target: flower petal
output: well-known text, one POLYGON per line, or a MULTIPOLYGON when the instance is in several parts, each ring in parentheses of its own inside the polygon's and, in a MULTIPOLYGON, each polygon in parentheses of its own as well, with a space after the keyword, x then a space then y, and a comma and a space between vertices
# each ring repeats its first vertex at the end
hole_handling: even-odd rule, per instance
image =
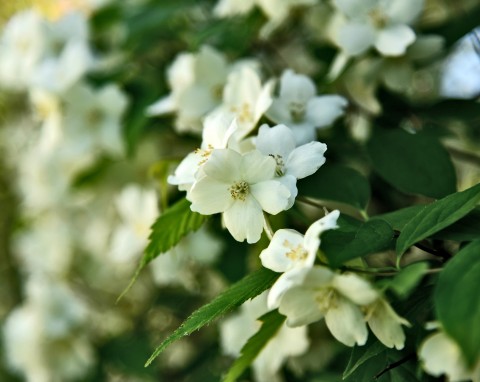
POLYGON ((204 164, 203 169, 206 175, 218 181, 226 183, 232 183, 236 181, 243 180, 241 172, 239 169, 240 164, 242 161, 242 155, 233 150, 229 149, 216 149, 212 151, 209 160, 204 164))
POLYGON ((370 283, 355 274, 351 273, 350 274, 344 273, 346 274, 336 275, 332 282, 332 286, 344 296, 356 304, 361 305, 366 305, 370 304, 375 301, 378 297, 378 292, 372 287, 370 283))
POLYGON ((306 104, 311 98, 315 96, 316 92, 315 86, 313 82, 310 78, 306 76, 301 74, 296 74, 293 70, 288 69, 283 72, 280 82, 280 97, 287 105, 291 103, 302 104, 306 104))
POLYGON ((288 188, 280 182, 276 180, 269 180, 250 185, 250 191, 253 196, 260 205, 263 210, 273 215, 277 214, 287 208, 291 194, 288 188))
POLYGON ((263 154, 268 155, 272 154, 281 156, 285 161, 288 156, 295 148, 295 139, 293 133, 287 126, 280 124, 270 128, 267 124, 263 124, 259 129, 258 135, 256 139, 256 144, 257 150, 261 151, 263 154))
POLYGON ((322 232, 333 229, 338 228, 337 221, 340 213, 338 210, 334 210, 322 218, 313 223, 307 230, 304 239, 304 246, 307 251, 315 255, 320 245, 320 236, 322 232))
POLYGON ((337 294, 335 297, 335 302, 329 308, 325 315, 325 319, 327 326, 334 337, 339 341, 346 345, 351 347, 357 344, 361 346, 365 344, 368 336, 368 332, 363 315, 359 308, 354 304, 345 298, 337 294))
POLYGON ((275 172, 276 164, 275 160, 271 157, 263 154, 257 150, 253 150, 248 152, 242 156, 241 165, 240 169, 241 179, 252 185, 256 183, 271 179, 273 178, 275 172))
POLYGON ((296 327, 310 324, 323 318, 322 312, 318 309, 318 305, 315 299, 315 295, 313 291, 299 287, 295 287, 290 289, 284 294, 279 307, 279 312, 287 317, 286 324, 290 327, 296 327))
POLYGON ((370 24, 366 24, 361 22, 352 21, 346 23, 339 31, 337 38, 338 45, 350 56, 356 56, 362 54, 374 44, 376 36, 375 30, 370 24))
POLYGON ((405 54, 407 47, 415 41, 416 36, 413 30, 409 26, 397 24, 389 26, 379 31, 374 44, 377 50, 385 56, 400 56, 405 54))
POLYGON ((249 196, 244 201, 240 200, 236 200, 223 214, 225 225, 235 240, 242 242, 246 239, 248 243, 256 243, 260 238, 263 230, 264 218, 261 207, 253 197, 249 196))
POLYGON ((296 179, 301 179, 311 175, 317 171, 325 162, 324 154, 328 148, 324 143, 316 142, 311 142, 309 143, 298 147, 291 152, 286 161, 286 173, 293 175, 296 179))
POLYGON ((324 95, 326 96, 315 97, 308 103, 306 111, 306 119, 316 127, 322 127, 330 125, 339 117, 343 115, 345 109, 348 104, 347 100, 343 97, 335 95, 324 95))
POLYGON ((269 246, 260 253, 260 258, 263 266, 276 272, 284 272, 292 268, 298 262, 297 258, 291 255, 295 249, 303 249, 304 236, 292 229, 281 229, 276 231, 270 242, 269 246))
POLYGON ((208 215, 225 211, 234 202, 229 192, 229 184, 212 178, 207 176, 205 176, 196 182, 195 182, 190 192, 189 197, 192 202, 191 206, 191 210, 203 214, 208 215))

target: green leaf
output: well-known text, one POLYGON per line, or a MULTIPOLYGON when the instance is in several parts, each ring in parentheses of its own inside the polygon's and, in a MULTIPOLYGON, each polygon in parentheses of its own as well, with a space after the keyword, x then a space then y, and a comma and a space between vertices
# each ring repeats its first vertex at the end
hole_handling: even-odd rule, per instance
POLYGON ((470 241, 475 240, 480 238, 480 208, 477 207, 472 211, 464 217, 448 227, 434 234, 433 237, 444 240, 463 241, 470 241))
POLYGON ((454 223, 463 217, 475 208, 476 204, 480 201, 480 183, 462 192, 455 193, 428 205, 407 223, 398 238, 396 248, 397 254, 400 256, 413 244, 430 236, 454 223))
POLYGON ((436 314, 446 333, 452 337, 460 346, 469 366, 473 366, 480 357, 480 300, 477 294, 480 277, 480 240, 476 240, 458 252, 447 264, 445 268, 440 274, 434 296, 436 314))
POLYGON ((149 238, 149 243, 146 248, 143 256, 132 278, 127 286, 117 299, 118 303, 131 288, 147 264, 176 245, 187 234, 200 228, 209 217, 208 215, 202 215, 190 210, 190 204, 186 199, 182 199, 166 210, 155 222, 152 226, 149 238))
POLYGON ((371 219, 375 219, 379 218, 386 221, 395 229, 401 231, 407 223, 425 207, 425 205, 414 205, 402 209, 384 214, 378 215, 371 217, 371 219))
POLYGON ((298 182, 299 195, 312 197, 320 199, 336 201, 348 204, 364 211, 370 198, 370 186, 368 180, 357 171, 347 167, 339 165, 327 165, 321 167, 315 174, 304 179, 298 182))
POLYGON ((255 359, 271 338, 275 335, 282 325, 286 317, 279 314, 277 310, 275 310, 265 314, 259 319, 262 323, 261 327, 247 342, 242 348, 240 357, 234 362, 223 381, 225 382, 232 382, 236 381, 255 359))
POLYGON ((393 229, 388 223, 380 219, 374 219, 364 223, 355 231, 344 232, 341 228, 334 230, 325 232, 322 236, 321 248, 324 253, 333 267, 337 267, 348 260, 383 251, 389 248, 394 235, 393 229))
POLYGON ((351 374, 355 372, 357 368, 373 357, 374 357, 381 353, 386 351, 386 347, 376 339, 375 342, 369 346, 355 346, 351 352, 349 361, 342 378, 344 379, 348 378, 351 374))
POLYGON ((410 134, 400 129, 384 130, 377 129, 367 145, 367 150, 375 171, 390 184, 404 193, 425 195, 434 198, 441 198, 456 191, 456 178, 454 168, 448 153, 437 139, 425 133, 410 134))
POLYGON ((427 262, 419 262, 410 265, 402 269, 402 271, 386 284, 401 298, 406 298, 410 293, 418 284, 429 268, 427 262))
POLYGON ((142 264, 145 265, 161 254, 164 253, 173 247, 186 235, 191 232, 199 229, 209 217, 208 215, 202 215, 196 212, 191 211, 190 206, 190 202, 185 199, 182 199, 165 211, 155 222, 152 226, 149 238, 149 244, 145 250, 145 254, 142 260, 142 264))
POLYGON ((183 337, 188 335, 239 306, 247 300, 255 297, 271 287, 275 281, 280 275, 265 268, 261 268, 255 272, 248 275, 238 282, 234 284, 208 304, 203 306, 197 310, 183 322, 181 326, 178 328, 158 346, 152 355, 147 361, 145 366, 147 366, 172 343, 183 337))

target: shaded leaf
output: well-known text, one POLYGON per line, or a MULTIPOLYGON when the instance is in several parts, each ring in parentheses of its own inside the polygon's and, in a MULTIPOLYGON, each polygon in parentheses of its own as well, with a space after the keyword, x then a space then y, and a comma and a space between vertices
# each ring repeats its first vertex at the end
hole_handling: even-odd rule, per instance
POLYGON ((341 228, 334 230, 325 232, 322 236, 321 248, 332 266, 336 267, 349 260, 364 256, 370 254, 380 252, 389 248, 394 234, 393 230, 388 223, 380 219, 375 219, 366 222, 359 227, 356 231, 352 231, 344 232, 341 228))
POLYGON ((321 167, 316 173, 298 182, 299 195, 314 197, 314 198, 342 202, 350 205, 363 211, 366 207, 370 198, 370 186, 368 180, 357 171, 347 167, 339 165, 327 165, 321 167))
POLYGON ((448 227, 434 234, 433 237, 445 240, 462 241, 471 241, 480 238, 480 208, 476 208, 464 217, 448 227))
POLYGON ((423 209, 405 225, 397 241, 396 249, 399 256, 403 254, 409 247, 417 242, 426 238, 456 222, 474 209, 476 205, 480 200, 480 183, 462 192, 455 193, 428 205, 423 209))
POLYGON ((401 231, 407 223, 425 207, 425 205, 414 205, 391 212, 371 217, 371 219, 375 219, 379 218, 387 222, 395 229, 401 231))
POLYGON ((203 306, 197 310, 189 317, 179 327, 158 346, 152 355, 147 361, 145 366, 150 365, 154 359, 166 349, 170 344, 208 324, 239 306, 247 300, 255 297, 272 286, 279 274, 264 268, 262 268, 248 275, 244 278, 230 287, 218 296, 211 302, 203 306))
POLYGON ((275 335, 282 325, 286 318, 280 314, 275 310, 265 314, 258 319, 263 323, 261 327, 247 342, 242 348, 240 357, 234 362, 223 381, 225 382, 232 382, 236 381, 255 359, 271 338, 275 335))
POLYGON ((446 266, 440 275, 434 296, 436 314, 446 333, 452 337, 460 346, 469 366, 473 366, 480 357, 480 300, 477 294, 480 277, 480 240, 476 240, 458 252, 446 266))
POLYGON ((418 284, 428 269, 428 264, 425 262, 419 262, 410 265, 402 269, 401 272, 388 282, 388 286, 401 298, 407 297, 410 293, 418 284))
POLYGON ((419 194, 434 198, 441 198, 456 191, 456 178, 454 168, 448 153, 436 138, 424 133, 410 134, 400 129, 391 130, 376 130, 367 145, 367 150, 370 157, 374 170, 385 180, 400 191, 411 194, 419 194))

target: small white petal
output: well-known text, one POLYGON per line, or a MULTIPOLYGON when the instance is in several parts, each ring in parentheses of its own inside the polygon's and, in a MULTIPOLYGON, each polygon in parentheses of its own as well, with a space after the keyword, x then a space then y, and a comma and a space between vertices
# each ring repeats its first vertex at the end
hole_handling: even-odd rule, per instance
POLYGON ((366 343, 368 335, 368 331, 361 311, 357 306, 338 294, 335 298, 335 302, 330 306, 325 315, 325 321, 332 335, 339 341, 346 345, 351 347, 357 344, 361 346, 366 343))
POLYGON ((315 86, 312 80, 308 77, 304 75, 294 73, 292 70, 288 69, 283 72, 280 82, 280 97, 284 102, 289 103, 293 103, 306 104, 311 98, 315 96, 316 92, 315 86))
POLYGON ((279 307, 279 312, 287 317, 286 324, 290 327, 296 327, 310 324, 323 318, 322 312, 318 309, 318 305, 316 301, 314 292, 300 287, 295 287, 290 289, 284 294, 279 307))
POLYGON ((333 3, 335 7, 348 17, 353 18, 360 18, 366 16, 369 12, 371 10, 378 4, 378 0, 334 0, 333 3))
POLYGON ((351 273, 347 274, 336 275, 332 283, 333 287, 338 291, 344 296, 356 304, 361 305, 366 305, 370 304, 378 298, 378 292, 373 288, 369 282, 356 275, 356 274, 351 273))
POLYGON ((306 232, 304 239, 304 246, 309 253, 317 254, 316 253, 320 245, 320 236, 322 232, 333 229, 338 228, 337 224, 337 220, 340 213, 337 209, 328 214, 324 217, 318 220, 311 225, 306 232))
POLYGON ((250 184, 254 184, 263 181, 268 180, 273 178, 275 172, 276 164, 275 160, 271 157, 263 154, 257 150, 253 150, 243 155, 239 171, 241 175, 241 179, 246 181, 250 184))
POLYGON ((391 0, 385 4, 385 12, 388 17, 393 21, 399 23, 410 24, 419 16, 423 9, 424 4, 424 0, 391 0))
POLYGON ((368 50, 374 43, 376 38, 376 34, 374 29, 371 25, 359 22, 352 21, 344 25, 339 32, 337 42, 347 55, 356 56, 361 54, 368 50))
POLYGON ((287 174, 292 174, 296 179, 301 179, 311 175, 317 171, 325 162, 324 152, 325 153, 328 147, 324 144, 319 142, 311 142, 298 147, 292 151, 286 160, 286 166, 287 174))
POLYGON ((292 131, 286 126, 281 124, 270 128, 268 125, 265 124, 260 127, 258 135, 256 139, 256 146, 258 150, 267 155, 273 154, 282 156, 285 161, 288 156, 295 148, 295 140, 292 131))
POLYGON ((316 127, 324 127, 332 124, 338 117, 342 116, 348 103, 346 99, 343 97, 335 95, 326 95, 313 98, 307 105, 306 116, 306 120, 307 120, 316 127))
POLYGON ((241 200, 236 200, 223 214, 225 225, 231 234, 236 240, 241 242, 246 239, 248 243, 256 243, 260 238, 263 230, 264 218, 261 207, 253 197, 249 196, 243 201, 241 200))
POLYGON ((284 272, 292 268, 298 262, 296 258, 288 254, 297 249, 302 250, 304 237, 296 231, 291 229, 281 229, 276 231, 268 247, 261 252, 260 257, 263 266, 276 272, 284 272))
POLYGON ((216 149, 212 151, 209 159, 203 166, 204 171, 208 176, 221 182, 232 183, 236 181, 243 180, 239 168, 242 158, 241 154, 229 149, 216 149))
POLYGON ((280 182, 276 180, 269 180, 250 185, 250 191, 255 199, 257 200, 263 210, 273 215, 277 214, 287 208, 289 200, 291 194, 288 188, 280 182))
POLYGON ((278 99, 273 99, 272 103, 269 108, 266 112, 266 116, 274 122, 277 123, 284 123, 290 125, 291 121, 291 117, 289 109, 289 106, 285 100, 277 98, 278 99))
POLYGON ((400 56, 405 54, 407 47, 415 41, 416 36, 413 30, 408 25, 392 25, 379 31, 375 43, 376 49, 385 56, 400 56))
POLYGON ((203 214, 208 215, 223 212, 233 203, 229 190, 230 184, 205 176, 194 184, 189 195, 191 202, 192 200, 191 210, 203 214))

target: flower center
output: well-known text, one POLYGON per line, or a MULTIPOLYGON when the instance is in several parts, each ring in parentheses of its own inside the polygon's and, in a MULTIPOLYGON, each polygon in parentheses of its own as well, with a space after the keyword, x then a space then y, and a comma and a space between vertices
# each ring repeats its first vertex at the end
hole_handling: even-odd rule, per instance
POLYGON ((236 114, 237 118, 240 123, 253 122, 253 118, 252 113, 250 108, 250 104, 246 103, 243 103, 240 107, 234 106, 231 107, 231 111, 236 114))
POLYGON ((239 181, 239 182, 234 183, 229 189, 231 196, 234 200, 238 200, 245 201, 245 200, 249 193, 250 189, 249 185, 247 182, 243 181, 239 181))
POLYGON ((209 143, 206 149, 197 148, 195 151, 195 153, 201 156, 202 158, 198 164, 199 166, 204 164, 208 159, 214 149, 214 147, 210 144, 209 143))
POLYGON ((276 167, 275 172, 276 176, 283 176, 285 173, 285 168, 284 170, 285 164, 282 156, 277 154, 269 154, 269 156, 273 158, 276 162, 276 167))
POLYGON ((376 28, 381 29, 385 28, 385 27, 387 23, 388 19, 387 15, 381 10, 377 8, 375 8, 369 12, 369 16, 372 22, 372 23, 376 28))
POLYGON ((295 262, 304 261, 305 261, 308 256, 308 252, 305 249, 301 244, 299 244, 295 247, 287 240, 283 241, 283 246, 291 250, 285 254, 286 257, 295 262))
POLYGON ((304 103, 296 102, 290 102, 289 107, 290 115, 292 119, 292 121, 297 123, 301 122, 304 118, 305 114, 305 105, 304 103))
POLYGON ((319 310, 325 314, 329 309, 337 306, 337 299, 336 292, 333 288, 329 287, 324 287, 316 291, 315 296, 315 301, 317 302, 319 310))

